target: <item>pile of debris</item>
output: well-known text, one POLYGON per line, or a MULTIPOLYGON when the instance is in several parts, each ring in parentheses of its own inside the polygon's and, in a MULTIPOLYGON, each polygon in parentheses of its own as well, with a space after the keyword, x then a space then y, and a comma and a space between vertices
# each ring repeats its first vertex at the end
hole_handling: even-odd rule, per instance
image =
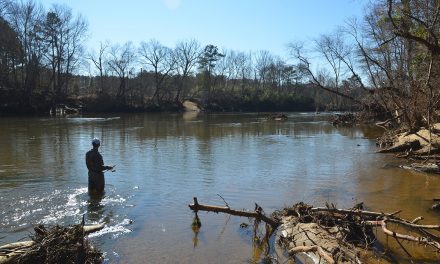
POLYGON ((349 113, 338 114, 332 115, 330 116, 329 121, 333 126, 353 126, 361 122, 361 118, 360 118, 359 114, 349 112, 349 113))
POLYGON ((31 241, 27 241, 12 243, 0 247, 0 264, 19 263, 28 264, 35 263, 42 263, 51 264, 62 263, 73 264, 86 263, 91 264, 98 263, 102 263, 103 259, 103 254, 89 243, 86 238, 87 234, 97 231, 103 228, 104 224, 89 226, 85 226, 80 224, 67 227, 55 226, 47 228, 42 225, 34 227, 35 233, 31 238, 31 241))
POLYGON ((381 230, 385 235, 395 239, 405 252, 409 252, 400 241, 406 241, 422 246, 427 250, 440 253, 440 225, 422 225, 418 223, 424 218, 418 217, 411 221, 396 216, 402 211, 390 213, 375 212, 364 210, 362 203, 348 209, 340 209, 328 204, 324 207, 315 207, 302 203, 298 203, 288 208, 274 212, 270 217, 265 215, 262 209, 257 204, 253 212, 230 209, 228 205, 222 206, 203 205, 198 203, 194 197, 194 203, 188 206, 195 212, 200 224, 197 211, 221 212, 239 216, 252 217, 266 223, 268 236, 276 233, 278 244, 282 246, 294 260, 300 263, 392 263, 392 257, 377 250, 379 243, 374 233, 381 230), (390 230, 390 224, 394 230, 390 230), (407 234, 398 232, 407 232, 407 234))

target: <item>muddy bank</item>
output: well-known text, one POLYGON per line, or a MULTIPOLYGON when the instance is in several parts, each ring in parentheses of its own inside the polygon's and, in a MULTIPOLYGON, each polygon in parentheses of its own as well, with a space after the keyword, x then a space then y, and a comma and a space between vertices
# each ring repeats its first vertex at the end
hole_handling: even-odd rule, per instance
POLYGON ((416 156, 438 154, 440 153, 440 123, 438 123, 433 125, 431 129, 423 128, 415 132, 389 133, 384 134, 384 136, 378 139, 378 145, 380 148, 379 153, 386 153, 409 152, 409 155, 413 154, 416 156))
POLYGON ((397 158, 404 158, 407 162, 401 166, 405 169, 410 169, 423 172, 440 174, 440 169, 438 165, 440 158, 440 123, 438 123, 433 125, 431 129, 423 128, 415 132, 387 132, 381 137, 377 139, 378 153, 394 153, 397 158))

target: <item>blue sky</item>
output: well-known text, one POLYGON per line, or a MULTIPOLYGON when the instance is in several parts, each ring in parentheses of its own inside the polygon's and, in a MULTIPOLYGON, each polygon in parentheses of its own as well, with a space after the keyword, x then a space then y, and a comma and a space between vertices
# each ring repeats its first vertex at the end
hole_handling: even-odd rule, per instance
POLYGON ((166 46, 173 47, 177 41, 194 38, 199 41, 202 45, 213 44, 219 47, 241 51, 250 51, 267 50, 276 55, 282 56, 286 54, 286 44, 293 41, 308 41, 321 35, 332 31, 350 17, 362 17, 362 12, 367 0, 233 0, 87 0, 44 0, 43 4, 48 7, 53 3, 64 4, 72 8, 75 14, 81 13, 89 22, 89 31, 88 46, 97 48, 99 42, 108 40, 112 43, 123 43, 131 40, 136 46, 139 42, 156 39, 166 46))

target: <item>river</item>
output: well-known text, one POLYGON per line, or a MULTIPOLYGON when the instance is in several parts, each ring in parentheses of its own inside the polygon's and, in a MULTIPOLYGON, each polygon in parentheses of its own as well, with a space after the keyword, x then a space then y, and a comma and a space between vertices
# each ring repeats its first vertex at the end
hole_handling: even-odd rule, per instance
MULTIPOLYGON (((248 219, 219 214, 199 212, 202 225, 199 233, 194 233, 191 227, 193 214, 187 206, 195 196, 204 204, 224 205, 223 198, 231 208, 252 210, 257 202, 267 214, 301 200, 320 207, 329 201, 342 208, 363 201, 367 209, 390 212, 402 210, 401 216, 412 219, 418 216, 425 216, 423 223, 439 223, 440 214, 430 211, 431 199, 440 196, 440 177, 400 169, 392 155, 377 154, 374 140, 382 131, 371 127, 335 128, 326 122, 327 116, 307 113, 289 113, 287 122, 268 120, 264 114, 177 114, 120 114, 64 118, 40 117, 5 117, 0 119, 0 244, 28 238, 35 224, 80 224, 83 214, 87 223, 108 222, 105 229, 90 236, 93 243, 104 251, 107 263, 258 263, 263 256, 261 248, 254 243, 252 228, 240 227, 240 223, 250 223, 248 219), (90 140, 95 137, 101 138, 101 152, 106 164, 116 164, 115 172, 106 172, 106 192, 104 197, 90 198, 87 192, 87 172, 84 155, 91 147, 90 140)), ((422 251, 416 251, 416 258, 425 259, 422 251)))

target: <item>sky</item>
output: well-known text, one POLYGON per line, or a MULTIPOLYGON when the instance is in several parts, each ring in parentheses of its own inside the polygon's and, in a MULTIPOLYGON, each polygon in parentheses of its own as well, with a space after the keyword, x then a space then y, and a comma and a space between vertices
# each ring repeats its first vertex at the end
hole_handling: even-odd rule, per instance
POLYGON ((178 41, 184 40, 195 39, 202 45, 212 44, 222 48, 246 52, 252 51, 267 50, 275 55, 282 56, 287 55, 286 48, 288 43, 296 41, 309 42, 323 34, 330 33, 350 18, 355 17, 361 18, 367 0, 69 0, 42 0, 47 9, 53 3, 64 4, 72 8, 73 13, 83 15, 89 23, 89 34, 86 45, 97 50, 100 42, 108 41, 113 44, 131 41, 136 45, 143 41, 147 42, 152 39, 156 39, 164 45, 173 48, 178 41))

